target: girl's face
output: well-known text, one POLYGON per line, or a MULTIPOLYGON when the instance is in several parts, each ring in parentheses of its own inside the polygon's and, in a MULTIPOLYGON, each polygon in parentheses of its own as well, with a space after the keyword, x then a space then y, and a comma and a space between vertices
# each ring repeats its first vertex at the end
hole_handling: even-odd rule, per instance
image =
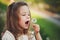
POLYGON ((19 9, 19 23, 20 27, 24 29, 28 29, 30 24, 30 14, 28 6, 21 6, 19 9))

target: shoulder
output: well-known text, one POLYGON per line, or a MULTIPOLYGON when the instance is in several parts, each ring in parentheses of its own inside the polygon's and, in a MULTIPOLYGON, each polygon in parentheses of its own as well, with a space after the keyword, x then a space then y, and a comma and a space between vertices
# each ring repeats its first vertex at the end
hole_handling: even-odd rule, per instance
POLYGON ((2 40, 15 40, 15 39, 12 33, 7 30, 6 31, 2 37, 2 40))

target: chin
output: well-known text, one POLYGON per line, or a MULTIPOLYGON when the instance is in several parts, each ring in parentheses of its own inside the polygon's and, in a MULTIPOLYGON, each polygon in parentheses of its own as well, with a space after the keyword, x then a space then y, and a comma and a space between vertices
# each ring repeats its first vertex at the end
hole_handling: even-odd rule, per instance
POLYGON ((24 26, 23 28, 25 29, 29 29, 29 24, 28 26, 24 26))
POLYGON ((29 28, 25 28, 23 29, 27 29, 29 28))

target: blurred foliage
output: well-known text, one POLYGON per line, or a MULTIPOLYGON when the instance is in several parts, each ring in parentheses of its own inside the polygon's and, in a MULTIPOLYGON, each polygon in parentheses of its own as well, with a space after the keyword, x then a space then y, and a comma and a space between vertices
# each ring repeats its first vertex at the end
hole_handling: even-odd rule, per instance
POLYGON ((43 3, 48 4, 50 7, 46 10, 57 13, 58 14, 60 14, 60 0, 25 0, 28 2, 33 3, 31 5, 33 6, 35 3, 37 7, 39 5, 37 4, 43 3))
POLYGON ((4 20, 1 16, 0 18, 0 40, 1 40, 1 34, 3 30, 4 24, 4 20))
POLYGON ((40 24, 41 28, 41 31, 40 32, 42 36, 43 40, 48 40, 45 38, 49 37, 50 40, 60 40, 59 36, 60 38, 60 26, 57 25, 53 23, 46 19, 38 19, 37 25, 38 24, 40 24))
POLYGON ((0 15, 2 12, 2 15, 5 11, 6 12, 7 7, 8 6, 0 2, 0 15))
POLYGON ((10 0, 0 0, 0 2, 6 5, 8 5, 10 2, 10 0))
MULTIPOLYGON (((1 2, 0 3, 0 35, 4 26, 5 20, 5 16, 7 8, 7 5, 6 5, 1 2)), ((1 34, 0 36, 0 40, 1 40, 1 34)))
POLYGON ((53 12, 55 12, 59 14, 60 14, 60 0, 44 0, 47 4, 51 6, 49 10, 53 12))

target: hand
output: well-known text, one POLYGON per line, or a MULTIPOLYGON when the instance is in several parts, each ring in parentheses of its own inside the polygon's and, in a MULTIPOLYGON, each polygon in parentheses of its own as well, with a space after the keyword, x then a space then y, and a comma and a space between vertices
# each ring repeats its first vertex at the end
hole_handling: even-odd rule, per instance
POLYGON ((37 33, 41 30, 40 29, 38 24, 33 24, 33 28, 36 34, 37 33))
POLYGON ((41 27, 37 24, 33 24, 33 28, 35 32, 36 40, 42 40, 40 33, 39 34, 40 28, 38 27, 41 27))

